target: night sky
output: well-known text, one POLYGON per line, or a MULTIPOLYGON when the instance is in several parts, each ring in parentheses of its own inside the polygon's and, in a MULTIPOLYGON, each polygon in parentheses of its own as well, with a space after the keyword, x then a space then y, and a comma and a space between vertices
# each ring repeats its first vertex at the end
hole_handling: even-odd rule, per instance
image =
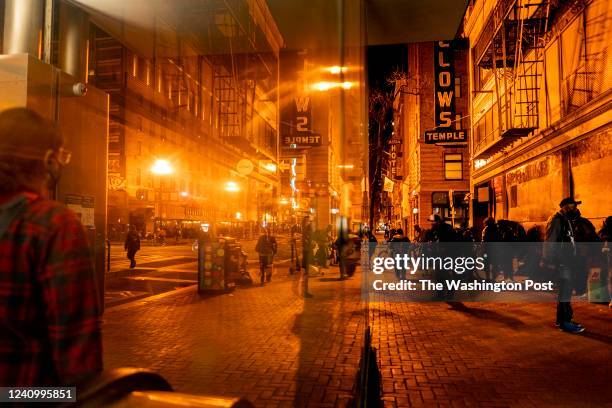
POLYGON ((398 69, 405 70, 407 63, 407 53, 405 44, 399 45, 371 46, 367 48, 368 85, 370 90, 383 87, 390 91, 389 85, 386 84, 386 78, 394 71, 398 69))

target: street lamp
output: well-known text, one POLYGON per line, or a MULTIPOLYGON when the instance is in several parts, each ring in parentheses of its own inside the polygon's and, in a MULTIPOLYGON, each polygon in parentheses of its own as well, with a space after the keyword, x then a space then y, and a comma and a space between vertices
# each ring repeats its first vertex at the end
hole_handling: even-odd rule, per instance
POLYGON ((240 187, 239 186, 236 182, 232 181, 228 181, 225 185, 225 190, 229 192, 236 192, 240 191, 240 187))
POLYGON ((324 92, 336 88, 342 88, 346 90, 350 89, 356 85, 354 82, 347 81, 341 82, 337 82, 321 81, 313 84, 312 87, 314 90, 324 92))
POLYGON ((168 175, 173 173, 174 171, 172 167, 168 161, 163 159, 157 159, 151 168, 151 172, 158 175, 168 175))
POLYGON ((347 67, 342 66, 332 66, 327 68, 327 71, 329 71, 329 73, 336 75, 341 73, 345 73, 347 71, 347 67))

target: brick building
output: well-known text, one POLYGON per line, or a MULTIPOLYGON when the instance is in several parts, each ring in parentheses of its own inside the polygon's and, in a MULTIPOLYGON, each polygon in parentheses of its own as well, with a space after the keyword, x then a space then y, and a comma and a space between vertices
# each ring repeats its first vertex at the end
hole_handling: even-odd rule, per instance
POLYGON ((162 227, 172 232, 176 229, 198 229, 201 222, 220 223, 229 228, 246 227, 251 231, 264 221, 273 222, 276 218, 280 180, 278 172, 278 108, 279 54, 283 40, 263 1, 239 1, 210 10, 194 9, 192 17, 209 28, 199 41, 176 43, 172 12, 142 32, 126 33, 118 23, 93 14, 91 20, 90 70, 88 80, 98 88, 110 93, 110 113, 108 167, 108 222, 110 238, 118 238, 131 223, 145 233, 162 227), (169 163, 173 173, 165 175, 154 174, 150 168, 160 159, 169 163), (248 174, 237 171, 241 159, 250 162, 248 174), (257 45, 248 41, 254 35, 260 36, 257 45))
POLYGON ((468 199, 470 172, 467 136, 469 102, 467 68, 467 47, 464 41, 446 41, 407 44, 408 63, 406 79, 396 85, 397 99, 394 118, 395 137, 401 139, 400 150, 399 180, 396 180, 394 214, 401 212, 401 225, 412 235, 415 224, 428 227, 427 218, 433 213, 438 214, 447 222, 457 226, 468 218, 468 199))
MULTIPOLYGON (((281 119, 280 152, 286 169, 281 178, 283 182, 281 192, 286 201, 297 200, 292 212, 285 209, 286 219, 293 219, 299 223, 301 218, 308 215, 319 229, 326 229, 329 225, 336 226, 340 217, 346 217, 355 227, 363 221, 362 194, 366 148, 363 127, 365 89, 360 85, 363 81, 362 56, 357 49, 349 49, 344 56, 344 66, 339 65, 337 48, 331 47, 324 50, 286 50, 281 53, 281 78, 283 84, 281 94, 281 119), (292 162, 296 163, 293 184, 297 191, 292 191, 292 168, 287 168, 292 162)), ((345 28, 347 37, 355 35, 353 24, 345 28)))
POLYGON ((580 210, 599 227, 603 219, 612 213, 612 185, 609 180, 612 169, 612 140, 610 127, 611 89, 612 80, 610 43, 612 11, 608 0, 554 2, 550 1, 505 1, 479 0, 470 2, 464 18, 464 31, 470 41, 471 151, 473 169, 470 190, 474 199, 473 222, 478 226, 486 216, 516 220, 527 226, 545 223, 563 197, 572 196, 583 201, 580 210))

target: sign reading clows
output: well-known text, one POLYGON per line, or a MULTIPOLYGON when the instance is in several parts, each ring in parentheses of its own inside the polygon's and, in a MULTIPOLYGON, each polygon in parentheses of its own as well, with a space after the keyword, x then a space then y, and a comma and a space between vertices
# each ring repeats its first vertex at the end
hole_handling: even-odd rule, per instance
POLYGON ((312 110, 309 96, 299 96, 294 99, 294 108, 293 113, 287 133, 282 136, 282 145, 286 148, 298 149, 306 147, 321 146, 321 135, 314 134, 312 130, 312 110))
POLYGON ((467 131, 462 129, 457 129, 457 123, 462 123, 456 119, 455 101, 456 97, 453 52, 450 41, 439 41, 434 43, 434 73, 435 77, 434 88, 434 97, 435 101, 434 105, 435 123, 436 129, 432 130, 427 130, 424 135, 425 143, 432 144, 446 144, 467 143, 467 131))

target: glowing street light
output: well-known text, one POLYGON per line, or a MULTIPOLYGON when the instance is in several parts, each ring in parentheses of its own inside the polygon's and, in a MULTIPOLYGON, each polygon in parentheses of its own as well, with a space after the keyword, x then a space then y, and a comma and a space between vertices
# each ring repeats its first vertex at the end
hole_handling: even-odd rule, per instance
POLYGON ((232 181, 228 181, 225 185, 225 190, 229 192, 236 192, 240 191, 240 187, 239 186, 236 182, 232 181))
POLYGON ((326 91, 331 89, 336 86, 337 83, 333 82, 326 81, 322 81, 313 84, 313 88, 316 90, 321 91, 326 91))
POLYGON ((351 89, 356 83, 348 81, 342 82, 319 81, 313 84, 312 86, 314 90, 321 91, 326 91, 330 90, 334 88, 342 88, 346 90, 351 89))
POLYGON ((238 220, 239 220, 243 217, 242 216, 241 212, 236 212, 235 214, 235 218, 238 220))
POLYGON ((341 66, 332 66, 327 68, 327 70, 332 74, 336 75, 342 73, 340 72, 344 73, 347 71, 347 67, 341 66))
POLYGON ((283 197, 283 198, 280 199, 279 204, 281 205, 285 205, 289 204, 289 200, 288 199, 283 197))
POLYGON ((182 197, 187 197, 189 195, 188 192, 184 191, 183 191, 180 193, 182 197))
POLYGON ((170 164, 167 160, 159 159, 155 161, 155 162, 151 168, 151 172, 158 175, 165 175, 172 174, 174 171, 170 164))

